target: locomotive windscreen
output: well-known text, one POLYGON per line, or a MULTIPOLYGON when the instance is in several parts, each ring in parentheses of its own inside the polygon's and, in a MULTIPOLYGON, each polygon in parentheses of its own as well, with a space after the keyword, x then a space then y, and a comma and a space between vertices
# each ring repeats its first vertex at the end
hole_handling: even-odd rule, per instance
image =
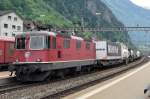
POLYGON ((31 36, 30 43, 30 49, 36 50, 40 49, 44 49, 44 36, 31 36))
POLYGON ((20 37, 22 38, 16 38, 16 49, 25 49, 26 45, 25 43, 26 41, 25 37, 20 37))

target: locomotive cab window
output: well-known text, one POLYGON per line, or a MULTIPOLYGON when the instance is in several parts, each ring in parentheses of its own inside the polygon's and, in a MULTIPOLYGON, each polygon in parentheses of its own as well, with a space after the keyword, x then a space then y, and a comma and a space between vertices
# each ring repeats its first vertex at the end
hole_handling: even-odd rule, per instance
POLYGON ((81 43, 83 43, 79 40, 77 40, 76 43, 76 47, 77 49, 81 48, 81 43))
POLYGON ((55 49, 56 49, 56 37, 53 37, 52 40, 52 48, 55 49))
POLYGON ((30 39, 30 49, 37 50, 44 49, 45 47, 44 40, 44 36, 31 36, 30 39))
POLYGON ((64 39, 64 48, 70 48, 70 39, 64 39))
POLYGON ((50 36, 46 36, 45 43, 45 48, 48 49, 50 48, 51 44, 50 43, 51 41, 50 36))
POLYGON ((25 49, 26 45, 26 41, 25 37, 20 37, 22 38, 16 38, 16 49, 25 49))

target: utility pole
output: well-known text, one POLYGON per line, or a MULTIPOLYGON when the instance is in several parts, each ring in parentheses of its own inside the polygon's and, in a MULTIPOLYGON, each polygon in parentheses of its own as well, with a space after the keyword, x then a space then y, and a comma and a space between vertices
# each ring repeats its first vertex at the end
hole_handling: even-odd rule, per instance
POLYGON ((81 18, 81 26, 84 32, 85 25, 86 13, 87 4, 87 0, 83 0, 83 5, 81 18))
POLYGON ((98 18, 97 27, 100 28, 100 22, 101 14, 103 13, 97 12, 96 13, 96 14, 98 18))
POLYGON ((84 16, 82 14, 81 19, 81 26, 84 32, 84 16))

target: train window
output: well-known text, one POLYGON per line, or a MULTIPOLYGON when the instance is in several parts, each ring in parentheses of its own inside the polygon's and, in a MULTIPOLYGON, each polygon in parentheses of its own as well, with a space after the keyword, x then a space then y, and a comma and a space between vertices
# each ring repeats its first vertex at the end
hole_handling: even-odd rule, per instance
POLYGON ((86 42, 86 49, 90 49, 90 42, 86 42))
POLYGON ((30 41, 30 48, 34 50, 44 49, 44 36, 31 36, 30 41))
POLYGON ((96 43, 95 42, 93 48, 95 51, 96 47, 96 43))
POLYGON ((47 36, 46 39, 46 43, 45 44, 47 49, 51 48, 50 47, 50 43, 51 41, 50 36, 47 36))
POLYGON ((70 40, 68 39, 64 39, 64 48, 70 48, 70 40))
POLYGON ((26 44, 24 43, 26 42, 25 37, 21 37, 23 38, 16 38, 16 48, 19 49, 25 49, 26 44))
POLYGON ((83 43, 79 40, 77 40, 76 43, 76 47, 77 49, 81 48, 81 43, 83 43))
POLYGON ((4 28, 8 28, 8 24, 4 24, 4 28))
POLYGON ((56 49, 56 38, 54 36, 52 39, 52 48, 55 49, 56 49))

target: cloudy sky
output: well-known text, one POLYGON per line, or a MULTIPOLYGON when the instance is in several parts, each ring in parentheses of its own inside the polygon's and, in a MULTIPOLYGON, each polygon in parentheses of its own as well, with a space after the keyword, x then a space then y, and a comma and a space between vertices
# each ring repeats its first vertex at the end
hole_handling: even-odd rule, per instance
POLYGON ((135 4, 142 7, 146 9, 149 9, 150 11, 150 0, 129 0, 131 1, 135 4))

